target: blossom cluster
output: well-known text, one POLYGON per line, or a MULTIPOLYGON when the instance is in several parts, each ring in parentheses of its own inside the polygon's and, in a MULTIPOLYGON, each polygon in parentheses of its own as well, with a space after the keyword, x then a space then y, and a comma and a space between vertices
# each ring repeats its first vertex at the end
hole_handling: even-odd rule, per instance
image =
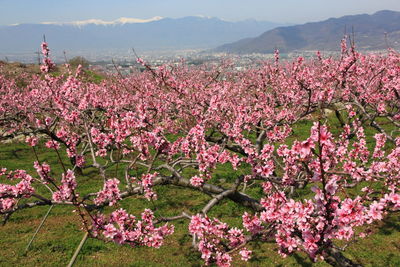
POLYGON ((29 198, 36 190, 31 186, 33 178, 23 170, 7 171, 6 167, 0 170, 0 176, 5 176, 9 180, 21 180, 17 184, 13 185, 5 184, 0 184, 0 212, 6 212, 12 210, 17 203, 18 199, 23 198, 29 198))
POLYGON ((109 179, 104 183, 103 190, 99 191, 94 201, 95 204, 98 205, 108 202, 110 206, 115 205, 117 201, 121 199, 120 195, 120 191, 118 187, 118 186, 120 182, 118 179, 114 178, 113 179, 109 179))
MULTIPOLYGON (((214 262, 219 266, 230 266, 232 259, 229 250, 233 250, 241 245, 245 244, 246 240, 242 230, 235 228, 231 228, 225 223, 223 223, 217 219, 211 219, 206 216, 196 215, 191 218, 189 226, 189 232, 199 240, 198 245, 198 249, 201 253, 204 260, 207 265, 214 262)), ((246 261, 250 259, 251 252, 247 249, 243 249, 238 253, 241 255, 242 259, 246 261)))
POLYGON ((135 216, 128 214, 124 209, 119 209, 115 211, 108 217, 102 214, 95 216, 93 223, 93 227, 91 231, 92 235, 96 237, 103 237, 118 244, 128 244, 133 247, 140 246, 144 246, 158 248, 162 245, 166 236, 171 235, 174 231, 174 227, 167 224, 160 227, 155 227, 154 222, 154 216, 152 211, 146 208, 141 215, 141 220, 137 220, 135 216))
POLYGON ((74 172, 71 170, 67 170, 67 172, 62 174, 61 184, 58 188, 58 191, 54 192, 52 197, 54 201, 63 201, 72 200, 72 199, 75 195, 74 196, 74 192, 77 186, 77 184, 74 172))
POLYGON ((44 41, 41 45, 43 57, 43 63, 40 68, 42 72, 47 73, 54 69, 55 65, 51 59, 50 59, 49 55, 50 49, 48 48, 48 44, 45 42, 44 41))
POLYGON ((141 184, 143 188, 145 195, 146 199, 150 201, 151 200, 155 200, 157 199, 157 195, 155 191, 154 193, 153 186, 153 180, 156 176, 157 178, 158 173, 154 173, 152 174, 146 174, 141 177, 141 184))

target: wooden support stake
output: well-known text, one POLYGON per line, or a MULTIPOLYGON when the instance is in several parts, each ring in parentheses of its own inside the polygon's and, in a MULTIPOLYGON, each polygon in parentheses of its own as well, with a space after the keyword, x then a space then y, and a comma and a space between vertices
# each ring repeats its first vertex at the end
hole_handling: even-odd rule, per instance
POLYGON ((68 267, 72 267, 74 264, 78 255, 80 252, 84 244, 88 238, 89 234, 90 233, 86 232, 83 237, 79 245, 75 251, 75 252, 70 261, 68 265, 66 266, 68 267))
POLYGON ((38 233, 42 227, 44 223, 48 217, 48 216, 54 205, 51 205, 47 212, 43 218, 40 224, 36 230, 34 234, 28 244, 25 250, 24 254, 26 254, 28 251, 33 241, 38 233))

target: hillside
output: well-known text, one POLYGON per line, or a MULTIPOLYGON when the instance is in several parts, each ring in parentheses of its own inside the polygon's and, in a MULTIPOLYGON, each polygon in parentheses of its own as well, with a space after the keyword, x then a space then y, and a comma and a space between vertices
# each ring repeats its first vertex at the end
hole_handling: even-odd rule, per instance
POLYGON ((286 27, 279 27, 265 32, 257 37, 244 39, 218 47, 215 51, 221 51, 233 53, 272 53, 277 48, 282 52, 319 50, 332 51, 340 49, 339 43, 345 33, 350 34, 354 31, 356 45, 359 50, 378 50, 385 49, 389 46, 395 48, 400 48, 400 12, 390 11, 386 10, 377 12, 371 16, 366 14, 346 16, 338 18, 331 18, 324 21, 286 27))

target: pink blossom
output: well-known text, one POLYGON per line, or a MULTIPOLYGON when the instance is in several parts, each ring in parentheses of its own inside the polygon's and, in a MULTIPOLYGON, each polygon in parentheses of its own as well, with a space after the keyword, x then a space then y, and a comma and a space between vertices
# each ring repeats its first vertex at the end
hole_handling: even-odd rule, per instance
POLYGON ((151 210, 146 209, 141 216, 143 220, 136 220, 136 217, 127 213, 124 209, 119 209, 111 214, 109 219, 102 215, 96 215, 93 227, 93 234, 97 236, 101 235, 110 240, 118 244, 129 244, 132 246, 145 246, 159 248, 163 243, 165 237, 172 234, 174 231, 174 227, 167 224, 160 227, 154 227, 154 216, 151 210))
POLYGON ((246 248, 245 248, 241 250, 240 250, 239 254, 241 255, 241 259, 244 261, 248 261, 251 257, 252 251, 251 251, 246 248))
POLYGON ((34 136, 27 136, 25 140, 28 145, 33 147, 37 145, 38 143, 38 138, 34 136))
POLYGON ((52 140, 48 140, 50 141, 46 142, 45 146, 48 148, 58 149, 57 150, 60 148, 60 144, 56 141, 52 140))
POLYGON ((61 184, 58 191, 54 192, 52 197, 54 201, 65 201, 70 200, 73 198, 74 194, 74 190, 75 190, 77 185, 74 172, 71 170, 67 170, 66 174, 62 174, 61 184))
POLYGON ((196 175, 197 176, 193 176, 190 180, 190 182, 193 186, 198 187, 202 186, 204 183, 204 179, 196 175))
POLYGON ((118 187, 119 182, 120 183, 118 179, 114 178, 115 179, 110 179, 108 180, 104 183, 103 190, 98 192, 97 196, 94 200, 95 205, 100 205, 106 202, 109 202, 109 206, 115 205, 117 201, 121 199, 120 195, 120 191, 118 187))
POLYGON ((155 191, 153 189, 153 181, 156 176, 157 178, 158 173, 155 173, 151 174, 147 174, 141 177, 141 183, 144 190, 146 199, 151 200, 155 200, 157 199, 157 195, 155 191))

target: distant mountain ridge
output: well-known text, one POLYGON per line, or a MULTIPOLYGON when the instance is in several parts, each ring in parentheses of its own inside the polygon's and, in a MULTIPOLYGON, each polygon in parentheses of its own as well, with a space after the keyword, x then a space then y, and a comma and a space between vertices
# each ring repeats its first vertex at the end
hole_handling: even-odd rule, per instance
POLYGON ((338 18, 333 18, 323 21, 285 27, 279 27, 265 32, 258 37, 242 39, 238 41, 217 47, 215 51, 243 54, 254 53, 272 53, 277 49, 284 53, 296 51, 311 51, 315 50, 336 51, 340 49, 340 42, 346 31, 349 36, 354 32, 356 47, 361 50, 380 50, 385 49, 389 46, 396 49, 400 47, 400 12, 387 10, 383 10, 370 15, 366 14, 345 16, 338 18))
POLYGON ((251 20, 236 22, 230 22, 215 18, 194 16, 175 19, 157 17, 147 20, 139 20, 124 18, 109 22, 98 20, 91 20, 69 23, 24 24, 0 27, 0 53, 14 53, 38 50, 44 33, 52 51, 88 50, 92 51, 135 48, 140 51, 154 50, 204 48, 210 48, 242 38, 257 36, 267 29, 271 29, 281 25, 276 23, 251 20))
MULTIPOLYGON (((90 24, 103 25, 112 25, 138 23, 145 23, 160 20, 164 17, 157 16, 147 19, 142 19, 126 17, 121 17, 117 19, 111 21, 107 21, 100 19, 92 19, 82 20, 67 22, 43 22, 39 24, 67 25, 80 26, 82 26, 90 24)), ((20 24, 15 24, 18 25, 20 24)))

